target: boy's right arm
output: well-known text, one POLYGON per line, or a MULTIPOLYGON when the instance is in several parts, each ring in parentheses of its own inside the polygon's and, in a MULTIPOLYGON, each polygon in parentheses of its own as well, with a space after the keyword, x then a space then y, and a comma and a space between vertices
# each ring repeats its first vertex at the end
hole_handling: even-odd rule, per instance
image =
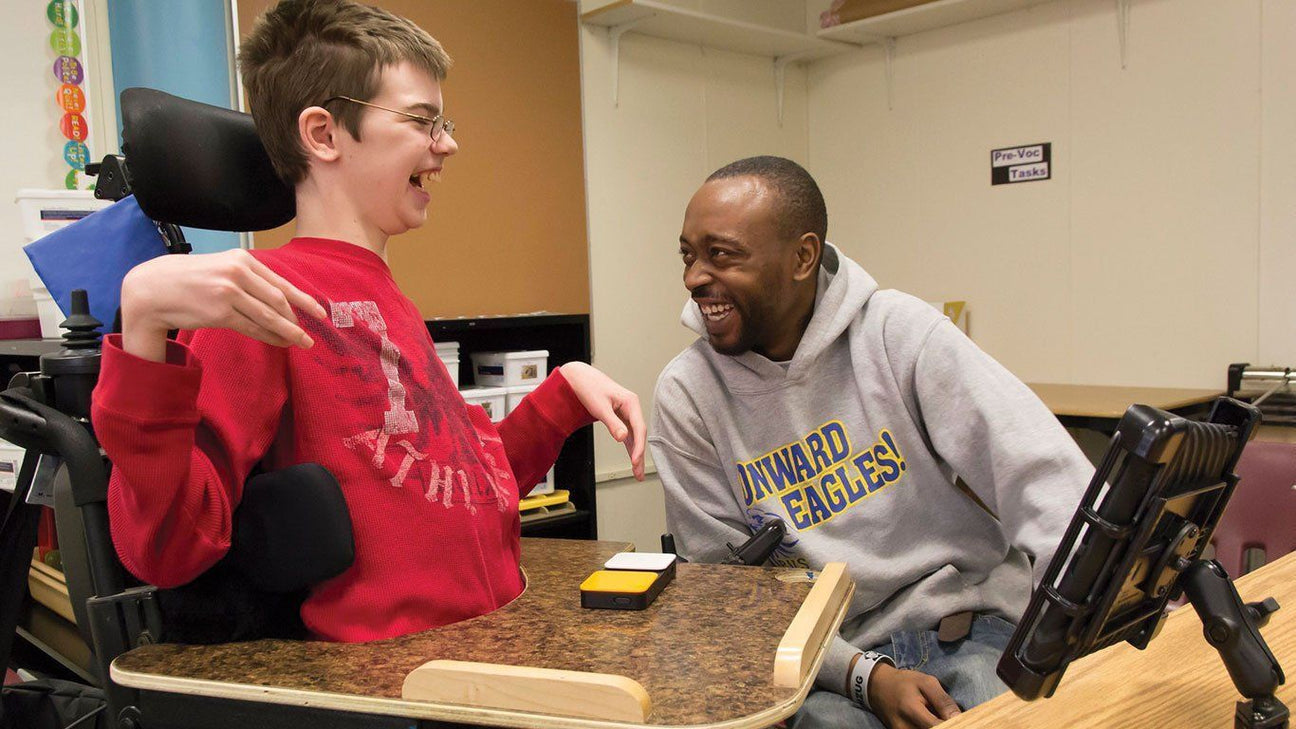
POLYGON ((109 492, 109 507, 114 545, 123 562, 137 577, 164 587, 187 583, 221 558, 228 548, 232 512, 240 499, 243 480, 273 442, 286 397, 285 350, 256 344, 245 336, 254 321, 265 322, 256 338, 274 344, 293 343, 286 316, 278 321, 252 303, 253 299, 277 313, 282 301, 300 301, 312 315, 322 311, 318 304, 243 251, 203 256, 167 256, 134 269, 123 284, 123 335, 105 340, 100 380, 94 395, 92 418, 99 438, 114 466, 109 492), (184 333, 180 343, 166 340, 166 329, 229 324, 225 327, 184 333), (262 284, 272 286, 279 296, 269 295, 262 284), (128 351, 128 338, 137 351, 128 351))
POLYGON ((229 329, 274 346, 311 346, 312 340, 300 326, 292 306, 324 320, 328 315, 320 304, 274 272, 246 251, 236 249, 222 253, 199 255, 168 255, 150 260, 133 268, 123 280, 121 301, 123 325, 122 347, 127 353, 156 362, 165 362, 167 332, 171 330, 229 329))

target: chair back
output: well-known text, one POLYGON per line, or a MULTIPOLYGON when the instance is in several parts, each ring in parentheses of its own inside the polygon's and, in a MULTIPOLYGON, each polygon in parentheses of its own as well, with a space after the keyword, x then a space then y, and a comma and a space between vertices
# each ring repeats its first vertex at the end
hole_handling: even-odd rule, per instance
POLYGON ((1236 467, 1239 480, 1228 506, 1212 538, 1215 549, 1215 557, 1232 577, 1237 577, 1296 550, 1296 443, 1273 442, 1253 440, 1246 446, 1236 467))
POLYGON ((266 230, 286 223, 295 216, 295 192, 278 178, 258 136, 251 116, 240 112, 209 105, 146 88, 128 88, 121 95, 123 150, 127 159, 129 183, 141 208, 152 220, 196 228, 240 232, 266 230))

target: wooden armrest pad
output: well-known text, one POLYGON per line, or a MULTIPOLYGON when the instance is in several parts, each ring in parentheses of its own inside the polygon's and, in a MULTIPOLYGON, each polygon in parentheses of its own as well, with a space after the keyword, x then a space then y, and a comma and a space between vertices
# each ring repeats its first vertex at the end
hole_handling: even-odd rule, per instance
POLYGON ((798 688, 806 678, 819 652, 819 648, 826 634, 840 624, 845 604, 849 602, 855 586, 845 570, 847 564, 840 562, 830 562, 820 571, 810 592, 794 617, 778 646, 774 663, 774 685, 787 688, 798 688))
POLYGON ((645 689, 635 680, 618 675, 449 660, 433 660, 411 671, 404 680, 401 694, 404 699, 588 718, 643 723, 651 713, 651 702, 645 689))

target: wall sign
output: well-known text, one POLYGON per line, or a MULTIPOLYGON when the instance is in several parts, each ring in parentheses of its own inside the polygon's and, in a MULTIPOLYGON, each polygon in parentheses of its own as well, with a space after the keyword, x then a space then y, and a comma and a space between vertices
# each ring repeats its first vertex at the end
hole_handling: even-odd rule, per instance
POLYGON ((992 185, 1008 184, 1051 179, 1051 143, 1040 143, 1035 144, 991 150, 992 171, 991 180, 992 185))

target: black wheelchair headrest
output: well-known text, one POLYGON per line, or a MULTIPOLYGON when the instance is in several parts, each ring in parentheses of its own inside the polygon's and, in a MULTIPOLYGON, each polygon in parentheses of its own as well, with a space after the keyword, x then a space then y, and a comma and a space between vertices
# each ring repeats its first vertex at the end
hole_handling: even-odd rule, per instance
POLYGON ((132 88, 122 91, 123 152, 127 160, 131 187, 142 210, 153 220, 204 229, 240 232, 264 230, 282 225, 296 216, 294 191, 278 178, 259 138, 251 115, 177 97, 154 89, 132 88))

